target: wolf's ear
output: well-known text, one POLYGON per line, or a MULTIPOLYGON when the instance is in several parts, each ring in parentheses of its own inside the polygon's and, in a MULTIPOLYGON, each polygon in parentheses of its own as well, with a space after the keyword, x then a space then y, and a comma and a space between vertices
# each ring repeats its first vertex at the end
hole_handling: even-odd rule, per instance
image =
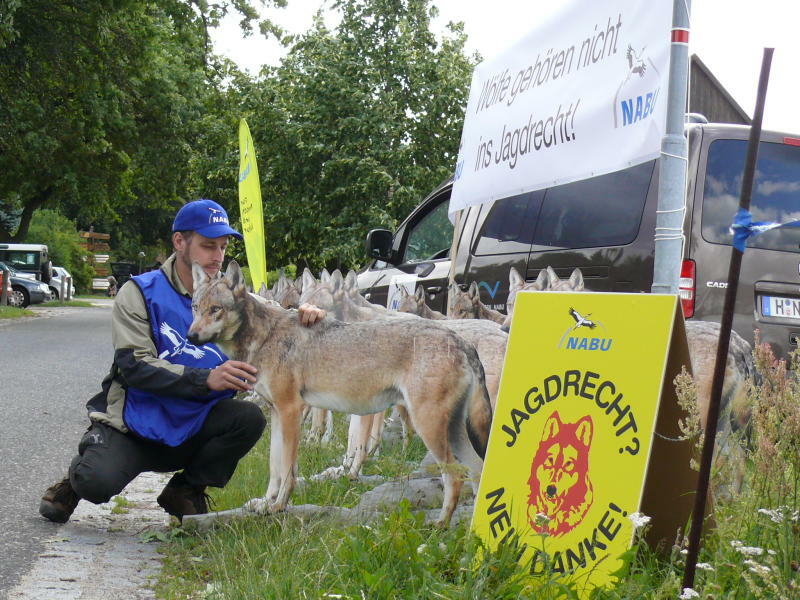
POLYGON ((515 267, 511 267, 509 271, 509 291, 516 289, 520 289, 525 285, 525 281, 515 267))
POLYGON ((331 278, 331 274, 327 271, 324 267, 320 274, 320 282, 323 283, 327 283, 329 282, 331 278))
POLYGON ((226 280, 234 295, 242 295, 246 292, 245 279, 240 267, 235 260, 231 260, 225 273, 224 279, 226 280))
POLYGON ((302 279, 302 287, 303 291, 309 291, 315 288, 317 284, 317 280, 316 279, 308 268, 305 268, 303 272, 302 279))
POLYGON ((273 293, 276 294, 282 293, 286 287, 286 279, 282 274, 274 285, 272 289, 273 293))
POLYGON ((541 441, 549 440, 558 435, 562 425, 558 412, 554 411, 547 420, 544 426, 541 441))
POLYGON ((346 275, 344 280, 345 284, 345 290, 348 294, 355 288, 357 288, 357 276, 355 271, 349 270, 346 275))
POLYGON ((593 424, 590 416, 586 415, 579 420, 576 425, 576 436, 584 446, 589 447, 591 443, 593 435, 593 424))
POLYGON ((548 274, 547 270, 543 269, 539 273, 535 283, 537 289, 542 290, 546 290, 548 287, 548 274))
POLYGON ((399 295, 401 300, 406 299, 409 295, 408 290, 406 289, 404 285, 400 285, 397 289, 399 295))
POLYGON ((258 291, 257 294, 263 298, 267 298, 269 291, 266 285, 266 283, 262 282, 261 286, 258 291))
POLYGON ((549 266, 546 267, 547 275, 548 287, 552 288, 557 287, 560 282, 560 278, 553 269, 549 266))
POLYGON ((343 291, 344 285, 344 280, 340 271, 337 268, 330 277, 329 284, 333 293, 343 291))
POLYGON ((449 317, 455 304, 457 298, 460 291, 458 284, 453 281, 451 281, 448 286, 447 308, 449 317))
POLYGON ((422 305, 425 304, 425 293, 424 288, 422 284, 417 284, 415 291, 415 299, 418 305, 422 305))
POLYGON ((470 285, 467 292, 468 296, 473 302, 480 299, 479 289, 476 281, 473 281, 470 285))
POLYGON ((579 268, 575 268, 572 273, 569 280, 570 285, 572 290, 578 291, 582 291, 584 288, 584 282, 583 278, 582 273, 579 268))
POLYGON ((199 286, 207 282, 210 279, 206 273, 198 263, 194 262, 192 264, 193 290, 197 290, 199 286))

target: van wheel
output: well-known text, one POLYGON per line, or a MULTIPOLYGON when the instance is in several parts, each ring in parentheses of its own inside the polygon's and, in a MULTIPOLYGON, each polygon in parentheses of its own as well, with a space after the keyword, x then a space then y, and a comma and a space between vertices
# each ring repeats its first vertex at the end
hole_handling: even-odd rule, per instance
POLYGON ((10 295, 8 298, 9 305, 14 307, 21 308, 27 307, 30 303, 29 296, 28 292, 22 287, 13 287, 10 295))
POLYGON ((50 292, 51 300, 55 300, 55 301, 59 300, 59 293, 58 289, 54 287, 50 287, 50 292))

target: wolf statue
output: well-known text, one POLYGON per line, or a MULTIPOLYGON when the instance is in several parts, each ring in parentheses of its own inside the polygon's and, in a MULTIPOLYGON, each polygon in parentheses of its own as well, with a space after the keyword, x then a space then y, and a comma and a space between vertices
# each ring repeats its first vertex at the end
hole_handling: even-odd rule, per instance
POLYGON ((489 435, 492 413, 482 367, 475 349, 451 331, 422 319, 382 319, 346 324, 329 316, 311 328, 302 327, 295 312, 262 302, 247 292, 244 277, 236 261, 231 262, 223 278, 210 279, 199 266, 193 265, 194 291, 192 302, 193 318, 188 337, 194 344, 217 343, 229 357, 247 362, 259 369, 254 390, 269 402, 273 413, 270 455, 270 478, 265 497, 250 506, 274 512, 285 509, 295 484, 297 455, 304 404, 356 414, 371 414, 396 403, 405 406, 416 431, 443 469, 444 499, 437 523, 447 526, 455 509, 464 479, 453 463, 459 462, 470 470, 472 486, 477 487, 489 435))

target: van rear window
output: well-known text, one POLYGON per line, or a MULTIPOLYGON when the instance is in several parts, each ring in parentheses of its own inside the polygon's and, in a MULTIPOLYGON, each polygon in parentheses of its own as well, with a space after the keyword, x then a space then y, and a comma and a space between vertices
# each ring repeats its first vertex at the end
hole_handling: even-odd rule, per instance
POLYGON ((634 241, 638 233, 654 167, 655 161, 649 161, 624 170, 548 189, 544 198, 534 238, 535 245, 563 248, 580 248, 625 245, 634 241))
MULTIPOLYGON (((734 215, 738 209, 742 176, 747 145, 747 140, 715 140, 709 147, 703 198, 702 237, 709 242, 730 245, 732 240, 730 229, 734 215)), ((762 142, 759 146, 758 158, 750 209, 754 221, 786 222, 800 219, 800 147, 768 142, 762 142)), ((768 231, 748 240, 748 247, 795 252, 800 251, 800 228, 788 227, 768 231)))
POLYGON ((475 254, 479 256, 518 253, 526 253, 530 250, 537 217, 544 191, 528 193, 496 201, 492 206, 483 226, 475 248, 475 254))

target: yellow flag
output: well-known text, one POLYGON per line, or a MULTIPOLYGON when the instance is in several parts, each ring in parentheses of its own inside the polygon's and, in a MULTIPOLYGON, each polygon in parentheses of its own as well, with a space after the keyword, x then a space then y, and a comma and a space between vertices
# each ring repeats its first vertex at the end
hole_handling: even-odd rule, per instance
POLYGON ((264 232, 262 204, 256 157, 251 135, 245 119, 241 118, 239 129, 240 162, 239 167, 239 197, 242 232, 244 239, 248 265, 255 292, 259 290, 262 283, 266 283, 265 237, 264 232))

